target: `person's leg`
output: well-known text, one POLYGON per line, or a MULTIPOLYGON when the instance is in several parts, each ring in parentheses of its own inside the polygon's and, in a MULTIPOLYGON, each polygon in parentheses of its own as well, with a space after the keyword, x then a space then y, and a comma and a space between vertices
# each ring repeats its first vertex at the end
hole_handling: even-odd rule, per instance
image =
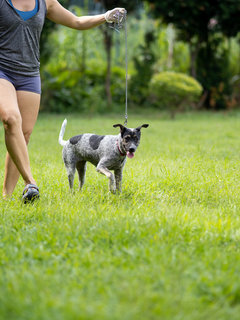
MULTIPOLYGON (((17 91, 17 98, 18 104, 22 119, 22 129, 26 143, 28 144, 33 128, 36 122, 39 110, 40 102, 40 95, 32 92, 24 91, 17 91)), ((8 152, 6 156, 5 169, 5 175, 3 188, 4 194, 11 195, 17 183, 20 174, 17 168, 11 158, 8 152)))
MULTIPOLYGON (((31 173, 30 164, 27 147, 23 133, 22 128, 22 121, 21 116, 18 105, 16 92, 12 84, 8 81, 4 79, 0 79, 0 118, 3 123, 4 127, 5 135, 5 142, 8 152, 10 155, 18 170, 22 176, 26 184, 30 183, 35 184, 35 181, 31 173)), ((10 195, 7 190, 3 190, 4 196, 10 195)))

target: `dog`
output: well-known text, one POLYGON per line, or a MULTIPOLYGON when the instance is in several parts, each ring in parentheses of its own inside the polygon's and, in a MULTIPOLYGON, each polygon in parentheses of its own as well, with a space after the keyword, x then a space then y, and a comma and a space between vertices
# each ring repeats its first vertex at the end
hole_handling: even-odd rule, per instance
POLYGON ((85 181, 85 177, 87 162, 92 163, 96 168, 97 172, 105 175, 109 180, 109 191, 113 193, 117 191, 121 192, 122 174, 123 169, 126 162, 126 157, 133 158, 136 150, 140 142, 141 132, 141 128, 147 128, 149 124, 144 124, 134 129, 128 128, 120 124, 113 125, 113 127, 120 127, 120 133, 117 135, 99 135, 87 133, 75 136, 74 136, 67 141, 62 140, 66 129, 67 121, 65 118, 62 125, 59 136, 59 144, 63 146, 62 156, 67 172, 70 190, 73 189, 74 176, 77 168, 79 179, 79 184, 80 190, 83 186, 85 181), (110 171, 110 170, 114 170, 114 174, 110 171))

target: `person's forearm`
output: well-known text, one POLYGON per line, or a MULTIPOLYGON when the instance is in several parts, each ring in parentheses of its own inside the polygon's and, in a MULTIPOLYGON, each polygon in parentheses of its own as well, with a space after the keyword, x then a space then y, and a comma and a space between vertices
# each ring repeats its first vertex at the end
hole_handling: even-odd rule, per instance
POLYGON ((105 14, 101 14, 97 15, 91 16, 86 16, 78 17, 77 20, 76 25, 76 29, 81 30, 91 29, 92 28, 102 24, 106 22, 104 15, 105 14))
POLYGON ((126 12, 124 8, 115 8, 106 12, 105 14, 102 14, 90 16, 84 16, 78 17, 68 10, 63 7, 57 0, 46 0, 47 8, 47 18, 51 20, 56 23, 61 24, 68 27, 79 30, 85 30, 90 29, 102 24, 107 21, 108 23, 112 23, 119 20, 123 18, 123 17, 126 12))
POLYGON ((61 6, 59 2, 54 0, 48 1, 48 6, 47 17, 54 22, 58 24, 61 24, 68 27, 79 30, 84 30, 92 28, 97 26, 105 22, 106 22, 106 20, 104 16, 104 14, 95 15, 91 16, 83 16, 79 17, 74 14, 68 10, 61 6))

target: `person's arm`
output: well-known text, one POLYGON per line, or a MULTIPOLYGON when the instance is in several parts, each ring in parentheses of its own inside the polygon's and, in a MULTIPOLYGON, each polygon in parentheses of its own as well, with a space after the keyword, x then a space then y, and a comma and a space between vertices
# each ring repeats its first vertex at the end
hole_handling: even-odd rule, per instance
MULTIPOLYGON (((56 0, 48 0, 46 1, 47 5, 47 18, 58 24, 59 24, 75 29, 80 30, 84 30, 92 28, 97 26, 106 22, 106 17, 105 19, 106 14, 102 14, 90 16, 84 16, 78 17, 65 8, 56 0)), ((120 10, 118 11, 123 12, 126 10, 122 8, 117 8, 114 10, 120 10)))

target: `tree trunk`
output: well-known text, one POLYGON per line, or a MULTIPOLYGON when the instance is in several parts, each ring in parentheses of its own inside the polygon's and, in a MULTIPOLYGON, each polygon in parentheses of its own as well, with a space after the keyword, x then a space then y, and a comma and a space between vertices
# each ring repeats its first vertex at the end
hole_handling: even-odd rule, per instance
POLYGON ((169 69, 171 69, 173 65, 173 61, 174 49, 175 36, 173 26, 172 24, 169 24, 167 28, 167 32, 168 50, 167 67, 169 69))
POLYGON ((196 80, 197 74, 196 65, 196 61, 199 49, 198 46, 193 45, 190 41, 190 72, 191 76, 195 78, 196 80))
POLYGON ((112 103, 111 86, 111 61, 112 37, 112 33, 110 33, 108 29, 104 28, 103 30, 104 36, 104 41, 107 58, 107 72, 106 76, 105 87, 107 99, 108 106, 111 107, 112 103))

